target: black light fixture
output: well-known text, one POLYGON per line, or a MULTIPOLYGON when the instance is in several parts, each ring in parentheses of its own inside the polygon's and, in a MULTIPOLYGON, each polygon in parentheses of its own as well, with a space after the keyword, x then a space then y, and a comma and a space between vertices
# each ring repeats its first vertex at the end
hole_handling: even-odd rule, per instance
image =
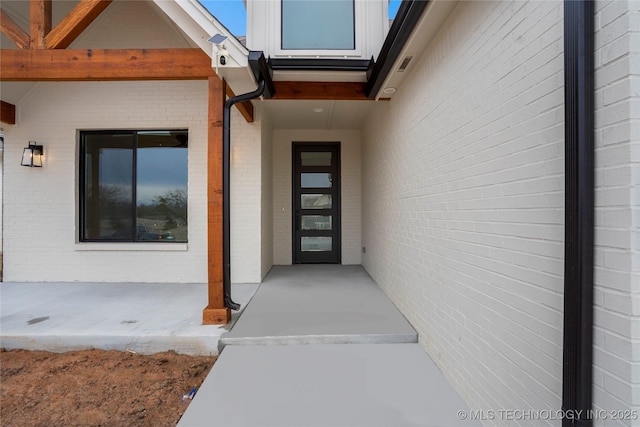
POLYGON ((37 145, 35 141, 29 141, 28 147, 24 148, 21 165, 29 167, 42 167, 43 145, 37 145))

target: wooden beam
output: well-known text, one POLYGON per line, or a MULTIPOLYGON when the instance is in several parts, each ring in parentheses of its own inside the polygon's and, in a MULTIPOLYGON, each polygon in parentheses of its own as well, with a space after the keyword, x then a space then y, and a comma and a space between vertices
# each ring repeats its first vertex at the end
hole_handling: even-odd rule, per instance
MULTIPOLYGON (((245 102, 234 104, 238 110, 248 123, 254 123, 254 110, 253 105, 250 100, 245 102)), ((226 86, 226 95, 231 98, 236 96, 229 86, 226 86)))
POLYGON ((0 8, 0 31, 6 35, 19 49, 25 49, 29 48, 30 42, 30 36, 21 28, 4 12, 0 8))
POLYGON ((30 48, 35 49, 45 49, 45 36, 50 32, 52 24, 52 0, 30 0, 30 48))
POLYGON ((81 0, 74 8, 45 38, 45 46, 49 49, 66 49, 95 19, 113 0, 81 0))
POLYGON ((15 105, 2 101, 0 101, 0 122, 13 125, 15 122, 15 105))
POLYGON ((208 163, 207 177, 208 257, 208 305, 203 311, 203 324, 225 324, 229 322, 231 315, 230 309, 225 307, 224 300, 223 271, 223 138, 223 108, 226 97, 225 83, 217 77, 208 78, 209 85, 208 112, 208 153, 207 157, 208 163))
POLYGON ((14 49, 0 49, 0 81, 74 81, 121 80, 182 80, 205 79, 215 75, 209 56, 198 48, 187 48, 183 49, 99 49, 79 50, 57 49, 52 50, 14 49))
POLYGON ((364 93, 365 83, 355 82, 314 82, 292 81, 274 81, 275 93, 272 99, 305 100, 370 100, 364 93))

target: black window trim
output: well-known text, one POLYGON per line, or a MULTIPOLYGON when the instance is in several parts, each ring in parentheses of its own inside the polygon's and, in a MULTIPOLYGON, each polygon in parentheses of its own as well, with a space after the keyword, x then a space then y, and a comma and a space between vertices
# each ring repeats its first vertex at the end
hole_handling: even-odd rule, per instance
MULTIPOLYGON (((87 218, 85 213, 86 175, 85 157, 86 155, 86 135, 130 135, 133 137, 132 170, 132 200, 137 200, 137 166, 138 134, 142 132, 166 131, 173 132, 188 132, 188 128, 180 128, 162 129, 155 128, 151 129, 130 129, 78 130, 79 140, 78 148, 79 152, 79 182, 78 207, 79 215, 78 238, 80 243, 131 243, 135 244, 146 243, 162 243, 185 244, 189 241, 150 241, 136 240, 135 233, 136 228, 135 223, 131 230, 132 234, 130 239, 90 239, 85 237, 85 226, 87 218)), ((136 218, 137 214, 137 207, 136 203, 132 203, 131 213, 130 211, 131 218, 136 218)))

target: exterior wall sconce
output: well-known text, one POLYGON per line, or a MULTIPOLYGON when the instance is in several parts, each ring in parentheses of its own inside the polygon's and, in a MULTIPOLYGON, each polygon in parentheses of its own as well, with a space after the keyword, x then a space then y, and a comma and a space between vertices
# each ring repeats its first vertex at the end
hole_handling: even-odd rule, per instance
POLYGON ((29 141, 28 147, 24 148, 21 165, 29 167, 42 167, 43 145, 37 145, 35 141, 29 141))

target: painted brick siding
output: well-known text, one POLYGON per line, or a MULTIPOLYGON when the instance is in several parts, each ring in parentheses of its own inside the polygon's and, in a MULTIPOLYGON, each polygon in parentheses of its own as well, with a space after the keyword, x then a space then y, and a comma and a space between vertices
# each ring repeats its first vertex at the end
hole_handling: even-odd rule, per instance
MULTIPOLYGON (((599 1, 596 5, 596 98, 596 122, 595 273, 594 388, 594 405, 597 410, 630 409, 640 412, 640 231, 640 211, 639 207, 640 171, 640 1, 599 1)), ((629 419, 616 423, 611 420, 598 420, 595 425, 639 425, 638 419, 629 419)))
POLYGON ((231 207, 231 282, 236 283, 257 283, 261 281, 262 275, 261 248, 261 228, 262 224, 261 215, 262 191, 261 181, 262 177, 262 155, 260 110, 256 110, 256 115, 254 123, 247 123, 237 110, 233 107, 231 119, 231 195, 230 199, 231 207))
POLYGON ((5 127, 4 215, 5 281, 170 282, 207 282, 206 161, 207 139, 207 81, 158 82, 74 82, 39 83, 18 106, 18 125, 5 127), (187 128, 189 132, 188 186, 189 244, 114 244, 78 243, 78 158, 77 131, 96 129, 166 129, 187 128), (30 139, 44 144, 45 164, 41 170, 20 167, 22 149, 30 139))
POLYGON ((342 186, 341 191, 342 213, 342 264, 361 264, 361 144, 359 131, 349 130, 288 130, 278 129, 273 132, 273 263, 277 265, 290 265, 292 261, 292 188, 292 156, 291 149, 293 141, 314 141, 323 142, 341 141, 341 172, 342 186))
MULTIPOLYGON (((561 2, 473 2, 459 2, 389 103, 379 106, 362 129, 363 177, 363 265, 418 331, 421 343, 472 409, 560 409, 561 401, 562 356, 564 177, 563 7, 561 2)), ((546 425, 546 421, 514 423, 497 417, 486 425, 546 425)))
MULTIPOLYGON (((207 281, 207 207, 206 191, 207 169, 207 81, 159 82, 40 83, 19 106, 19 124, 6 128, 6 149, 4 202, 4 280, 9 281, 159 282, 202 283, 207 281), (78 188, 77 131, 96 129, 165 129, 169 128, 189 128, 188 188, 189 244, 150 244, 78 243, 77 194, 78 188), (45 167, 39 170, 20 167, 19 162, 23 148, 30 139, 45 145, 45 167)), ((232 112, 232 212, 232 281, 258 283, 262 276, 260 241, 261 173, 260 120, 248 125, 234 108, 232 112)))
POLYGON ((262 160, 262 179, 261 183, 262 189, 261 200, 262 206, 260 210, 261 216, 261 233, 261 279, 263 279, 270 270, 273 265, 273 181, 272 177, 273 171, 273 154, 272 139, 273 131, 267 120, 262 120, 261 150, 262 160))

